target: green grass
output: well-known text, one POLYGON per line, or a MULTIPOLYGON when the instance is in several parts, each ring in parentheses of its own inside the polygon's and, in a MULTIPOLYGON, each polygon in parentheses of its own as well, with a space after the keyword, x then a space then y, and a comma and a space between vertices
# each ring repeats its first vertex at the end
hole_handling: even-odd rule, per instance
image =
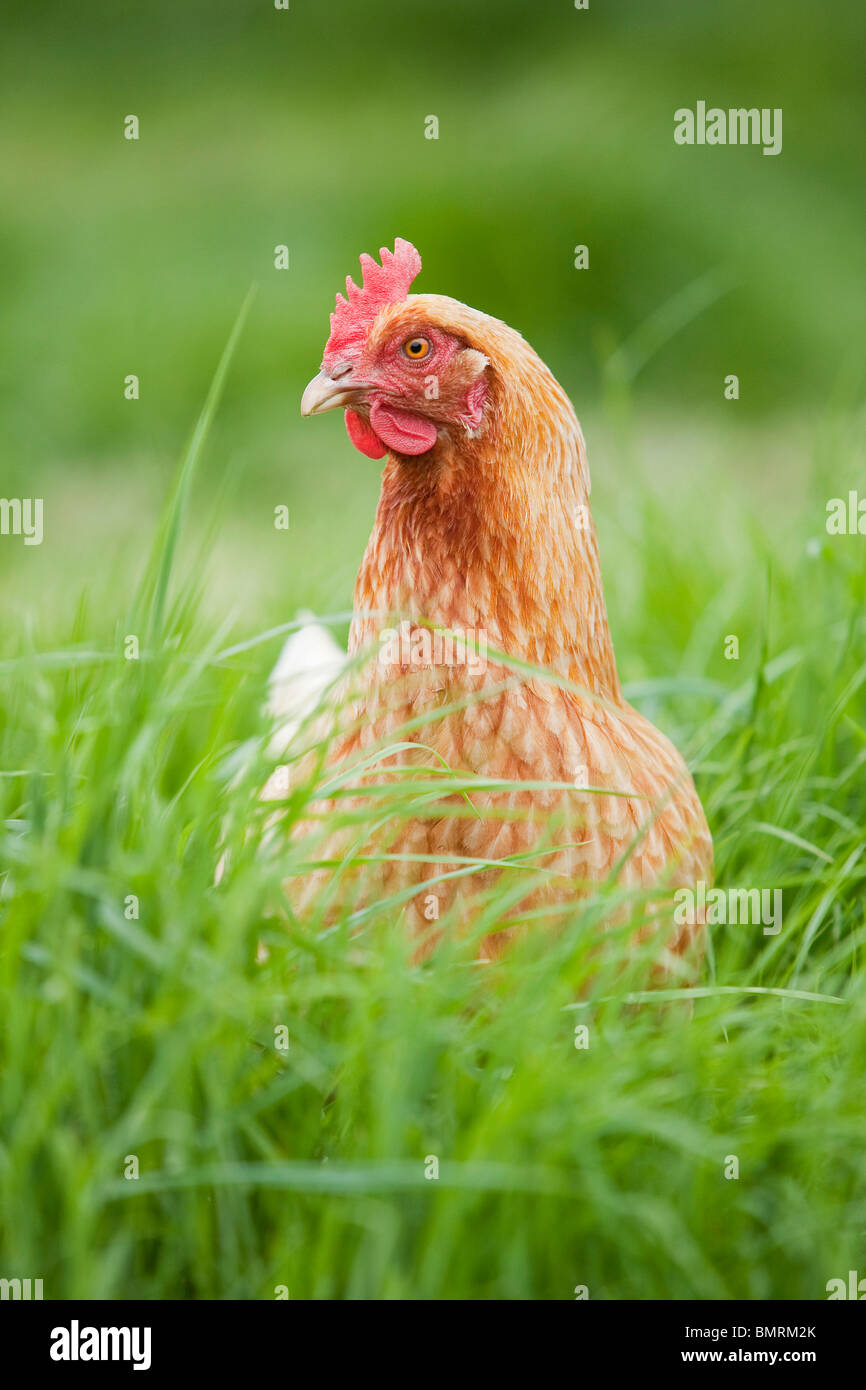
MULTIPOLYGON (((497 966, 476 966, 473 942, 448 942, 424 965, 413 964, 395 901, 322 930, 315 911, 298 920, 285 910, 280 883, 303 862, 287 833, 316 789, 306 784, 287 801, 284 831, 263 850, 264 682, 281 640, 217 622, 198 602, 203 572, 179 547, 181 526, 228 360, 227 354, 183 462, 140 584, 98 582, 54 642, 3 629, 0 668, 0 1204, 0 1273, 44 1279, 45 1297, 270 1298, 285 1285, 293 1298, 570 1298, 580 1284, 595 1298, 823 1298, 826 1280, 866 1266, 866 1198, 862 1178, 866 1029, 863 769, 866 762, 866 562, 862 537, 813 539, 860 446, 854 428, 823 429, 800 507, 787 516, 707 501, 701 483, 677 499, 649 484, 627 424, 613 449, 618 500, 604 497, 603 558, 618 650, 636 701, 688 751, 715 836, 719 883, 784 889, 784 929, 775 937, 750 927, 716 928, 700 981, 682 1005, 667 991, 645 996, 623 930, 600 965, 592 952, 616 891, 603 886, 554 937, 539 927, 497 966), (740 661, 722 657, 727 633, 741 634, 740 661), (140 636, 139 660, 124 659, 128 635, 140 636), (213 867, 228 848, 229 869, 217 885, 213 867), (724 1178, 728 1155, 739 1157, 739 1179, 724 1178), (577 1025, 589 1026, 589 1048, 575 1048, 577 1025), (429 1156, 439 1159, 439 1179, 424 1176, 429 1156)), ((419 789, 389 791, 392 814, 409 814, 419 789)), ((489 923, 500 917, 505 897, 487 904, 489 923)))

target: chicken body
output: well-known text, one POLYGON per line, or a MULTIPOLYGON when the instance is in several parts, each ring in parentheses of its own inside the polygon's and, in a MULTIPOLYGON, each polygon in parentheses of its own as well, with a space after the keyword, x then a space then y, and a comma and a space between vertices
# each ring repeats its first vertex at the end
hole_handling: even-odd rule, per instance
MULTIPOLYGON (((356 583, 349 654, 371 653, 355 675, 352 730, 337 743, 335 762, 349 767, 380 751, 382 766, 446 767, 477 778, 525 784, 503 788, 474 785, 468 799, 453 796, 445 813, 404 820, 377 833, 391 855, 415 857, 378 866, 380 889, 416 888, 408 909, 410 926, 432 944, 439 922, 458 896, 470 921, 473 901, 505 872, 497 864, 514 859, 537 870, 531 890, 514 904, 517 917, 542 904, 566 906, 609 877, 624 886, 677 888, 712 879, 712 845, 703 810, 684 762, 670 741, 622 697, 606 615, 583 437, 572 404, 550 371, 519 334, 500 321, 441 295, 405 295, 376 309, 366 332, 363 376, 384 385, 385 406, 369 408, 369 386, 347 394, 344 360, 337 366, 338 404, 350 402, 358 423, 348 425, 364 452, 375 452, 377 421, 395 418, 404 432, 418 413, 435 426, 435 443, 410 455, 389 448, 375 524, 356 583), (389 343, 438 342, 441 333, 458 346, 443 368, 433 399, 401 392, 369 366, 389 343), (470 635, 476 644, 469 651, 458 642, 438 661, 430 628, 470 635), (485 865, 467 877, 445 877, 474 859, 485 865), (401 643, 383 647, 383 628, 394 634, 402 620, 401 643)), ((675 930, 668 912, 659 949, 682 951, 697 929, 675 930)), ((496 956, 515 929, 502 921, 485 939, 481 954, 496 956)))

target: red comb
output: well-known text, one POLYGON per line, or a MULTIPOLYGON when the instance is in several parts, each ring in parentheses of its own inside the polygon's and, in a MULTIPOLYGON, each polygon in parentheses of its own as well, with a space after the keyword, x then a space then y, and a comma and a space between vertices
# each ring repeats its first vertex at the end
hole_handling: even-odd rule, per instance
POLYGON ((325 349, 325 356, 344 351, 366 338, 367 331, 378 313, 386 305, 404 299, 422 266, 420 255, 412 243, 397 237, 393 253, 385 247, 380 249, 381 266, 368 254, 361 254, 362 286, 358 287, 349 276, 346 281, 346 297, 339 293, 336 297, 336 310, 330 316, 331 333, 325 349))

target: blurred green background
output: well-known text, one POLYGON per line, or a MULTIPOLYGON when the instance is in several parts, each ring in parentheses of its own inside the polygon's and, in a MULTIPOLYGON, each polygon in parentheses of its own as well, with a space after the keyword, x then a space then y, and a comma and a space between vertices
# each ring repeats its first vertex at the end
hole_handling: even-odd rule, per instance
MULTIPOLYGON (((573 2, 338 0, 224 0, 62 5, 48 1, 6 17, 0 59, 0 496, 44 498, 44 544, 0 535, 0 1014, 0 1274, 45 1277, 46 1297, 269 1297, 284 1283, 295 1297, 568 1297, 581 1281, 598 1297, 823 1297, 828 1278, 866 1267, 862 1064, 866 1035, 863 769, 866 765, 866 539, 826 533, 826 499, 864 488, 864 13, 862 0, 728 0, 573 2), (263 853, 261 698, 282 637, 255 638, 306 607, 345 612, 374 513, 381 469, 352 449, 338 415, 301 422, 298 400, 320 359, 335 293, 358 259, 399 234, 415 241, 425 260, 417 288, 452 294, 507 320, 535 345, 573 397, 587 437, 608 607, 625 690, 690 759, 714 837, 718 883, 784 887, 784 932, 715 931, 694 1016, 629 1005, 627 971, 598 982, 592 1051, 575 1052, 572 1011, 594 968, 595 903, 551 946, 539 937, 489 984, 456 952, 410 967, 387 899, 373 928, 351 937, 268 915, 287 871, 283 845, 263 853), (259 285, 195 479, 169 600, 132 603, 167 492, 250 283, 259 285), (783 151, 675 146, 672 114, 696 104, 783 108, 783 151), (420 1157, 443 1154, 442 1186, 425 1182, 420 1157), (291 1053, 274 1051, 274 1020, 291 1023, 291 1053), (721 1162, 741 1151, 744 1181, 724 1182, 721 1162), (140 1185, 120 1176, 128 1153, 142 1154, 140 1185), (142 661, 124 660, 128 632, 142 633, 142 661), (191 571, 204 603, 200 619, 188 604, 191 571), (574 245, 589 245, 590 269, 573 268, 574 245), (726 634, 739 635, 740 660, 724 660, 726 634), (724 400, 727 374, 740 376, 740 400, 724 400), (290 247, 290 269, 274 269, 275 245, 290 247), (128 114, 140 118, 140 140, 122 138, 128 114), (129 373, 140 377, 140 400, 123 399, 129 373), (273 527, 277 505, 292 513, 288 532, 273 527), (439 117, 439 141, 424 139, 426 116, 439 117), (560 1185, 540 1196, 534 1171, 560 1185)), ((155 575, 170 573, 172 527, 153 548, 155 575)))
POLYGON ((344 610, 374 510, 379 470, 350 449, 340 418, 300 422, 298 397, 319 361, 335 292, 364 251, 403 235, 417 243, 426 264, 416 288, 452 294, 509 321, 533 343, 571 393, 588 435, 601 537, 621 526, 628 490, 612 448, 627 396, 638 473, 663 492, 673 528, 688 490, 713 484, 713 524, 729 505, 731 525, 791 506, 829 412, 850 409, 862 398, 866 317, 862 138, 866 100, 861 68, 865 21, 860 0, 809 3, 616 0, 577 12, 570 0, 407 3, 294 0, 285 12, 268 0, 162 1, 126 8, 91 2, 20 7, 5 23, 0 90, 0 201, 2 494, 45 498, 45 544, 0 543, 0 573, 9 610, 48 630, 76 604, 81 589, 134 580, 168 481, 248 285, 259 285, 197 489, 192 521, 204 527, 218 495, 225 500, 204 592, 214 610, 237 609, 239 626, 291 616, 298 605, 344 610), (673 110, 697 103, 784 108, 784 151, 771 159, 756 148, 683 148, 673 144, 673 110), (291 532, 274 531, 273 507, 290 506, 291 532), (126 374, 140 376, 140 401, 123 399, 126 374), (290 246, 290 270, 273 268, 274 245, 290 246), (740 376, 740 401, 722 397, 727 373, 740 376), (590 269, 574 270, 573 247, 588 244, 590 269), (125 115, 139 116, 140 140, 123 139, 125 115), (427 114, 440 119, 439 141, 423 138, 427 114))

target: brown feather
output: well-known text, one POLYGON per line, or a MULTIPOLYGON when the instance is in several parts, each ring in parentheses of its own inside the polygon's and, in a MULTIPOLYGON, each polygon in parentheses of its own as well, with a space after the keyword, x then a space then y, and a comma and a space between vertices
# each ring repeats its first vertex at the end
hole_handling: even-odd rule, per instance
MULTIPOLYGON (((566 905, 587 893, 622 860, 617 880, 628 887, 685 886, 712 879, 712 842, 691 777, 672 743, 623 699, 607 621, 583 436, 571 403, 549 370, 518 333, 491 317, 440 295, 411 295, 379 312, 370 333, 370 345, 436 325, 485 355, 488 394, 478 431, 442 427, 435 447, 421 458, 387 457, 374 527, 356 583, 349 653, 374 652, 388 614, 447 629, 485 630, 489 646, 548 672, 573 688, 490 661, 485 672, 473 673, 465 665, 385 668, 373 658, 362 669, 353 730, 336 745, 337 764, 402 736, 403 726, 426 710, 462 702, 464 707, 411 733, 418 753, 397 758, 402 765, 451 768, 483 777, 568 784, 568 789, 472 792, 476 814, 447 814, 459 798, 436 819, 404 821, 378 834, 365 848, 436 855, 436 863, 379 865, 366 897, 407 885, 430 885, 441 916, 459 896, 464 922, 471 922, 473 900, 498 877, 495 868, 445 883, 430 883, 466 856, 497 860, 550 845, 554 852, 540 862, 558 871, 517 905, 517 913, 542 902, 566 905)), ((675 933, 669 914, 656 918, 663 946, 681 953, 701 929, 675 933)), ((439 930, 421 912, 422 891, 408 913, 427 950, 439 930)), ((481 954, 495 956, 512 933, 505 922, 485 943, 481 954)), ((350 841, 344 834, 329 852, 339 855, 350 841)), ((439 402, 443 421, 449 401, 439 402)))

